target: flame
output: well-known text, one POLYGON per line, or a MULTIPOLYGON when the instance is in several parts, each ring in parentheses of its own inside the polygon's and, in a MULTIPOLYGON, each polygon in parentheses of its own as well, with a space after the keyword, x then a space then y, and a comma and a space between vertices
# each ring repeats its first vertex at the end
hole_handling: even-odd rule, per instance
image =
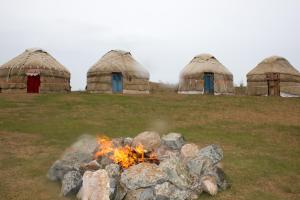
POLYGON ((133 165, 144 162, 154 162, 158 161, 157 158, 156 154, 153 152, 150 153, 149 156, 145 156, 145 151, 144 146, 140 144, 134 147, 130 147, 129 145, 115 147, 113 143, 109 138, 103 137, 101 138, 97 138, 97 141, 99 145, 99 149, 98 150, 95 154, 95 158, 97 159, 101 157, 106 157, 110 159, 115 163, 120 165, 123 169, 125 169, 133 165))

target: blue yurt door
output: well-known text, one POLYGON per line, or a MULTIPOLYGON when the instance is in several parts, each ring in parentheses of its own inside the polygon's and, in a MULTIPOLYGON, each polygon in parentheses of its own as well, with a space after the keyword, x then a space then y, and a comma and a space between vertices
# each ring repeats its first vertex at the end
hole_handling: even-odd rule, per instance
POLYGON ((204 73, 204 93, 207 94, 214 94, 214 74, 212 73, 204 73))
POLYGON ((123 80, 122 73, 112 73, 112 89, 113 93, 122 93, 123 91, 123 80))

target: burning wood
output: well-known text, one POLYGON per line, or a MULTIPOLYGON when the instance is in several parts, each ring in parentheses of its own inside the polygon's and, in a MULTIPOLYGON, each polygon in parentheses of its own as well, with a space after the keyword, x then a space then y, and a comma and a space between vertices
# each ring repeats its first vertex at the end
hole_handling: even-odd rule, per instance
POLYGON ((115 163, 120 165, 123 169, 127 169, 131 166, 144 162, 159 164, 159 160, 157 159, 157 155, 153 152, 149 152, 145 150, 142 144, 138 144, 138 145, 134 147, 128 146, 130 145, 120 146, 114 146, 113 141, 107 138, 98 138, 97 141, 99 145, 98 151, 95 154, 95 159, 100 159, 98 158, 104 157, 108 158, 114 162, 115 163))

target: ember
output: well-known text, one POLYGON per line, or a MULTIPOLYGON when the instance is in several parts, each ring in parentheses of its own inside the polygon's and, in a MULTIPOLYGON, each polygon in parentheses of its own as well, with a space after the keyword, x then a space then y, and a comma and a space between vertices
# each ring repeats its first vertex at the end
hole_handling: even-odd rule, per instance
POLYGON ((116 146, 114 145, 112 140, 105 138, 102 137, 97 139, 98 145, 99 143, 99 148, 97 152, 95 154, 95 159, 98 159, 102 157, 106 157, 110 159, 115 163, 120 165, 123 169, 129 168, 131 166, 144 162, 154 163, 159 164, 159 162, 157 158, 157 155, 153 152, 147 152, 144 148, 142 144, 138 144, 137 146, 133 147, 132 147, 128 145, 120 146, 116 146))

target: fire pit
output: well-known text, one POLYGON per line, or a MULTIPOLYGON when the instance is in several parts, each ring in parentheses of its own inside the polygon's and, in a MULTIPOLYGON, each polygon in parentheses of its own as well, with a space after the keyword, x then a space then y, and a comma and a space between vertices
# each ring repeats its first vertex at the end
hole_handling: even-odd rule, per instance
POLYGON ((53 181, 57 180, 61 181, 62 185, 61 194, 65 196, 72 194, 77 194, 77 199, 88 200, 165 200, 169 199, 174 200, 197 199, 202 192, 206 192, 212 195, 216 195, 219 191, 227 189, 229 185, 225 179, 225 175, 221 167, 220 162, 223 157, 223 151, 218 145, 211 145, 200 149, 197 145, 185 142, 181 134, 176 133, 172 133, 165 135, 161 138, 158 133, 146 131, 133 138, 118 138, 110 139, 105 137, 95 138, 88 136, 81 137, 77 142, 67 149, 63 156, 52 165, 48 172, 48 178, 53 181))

